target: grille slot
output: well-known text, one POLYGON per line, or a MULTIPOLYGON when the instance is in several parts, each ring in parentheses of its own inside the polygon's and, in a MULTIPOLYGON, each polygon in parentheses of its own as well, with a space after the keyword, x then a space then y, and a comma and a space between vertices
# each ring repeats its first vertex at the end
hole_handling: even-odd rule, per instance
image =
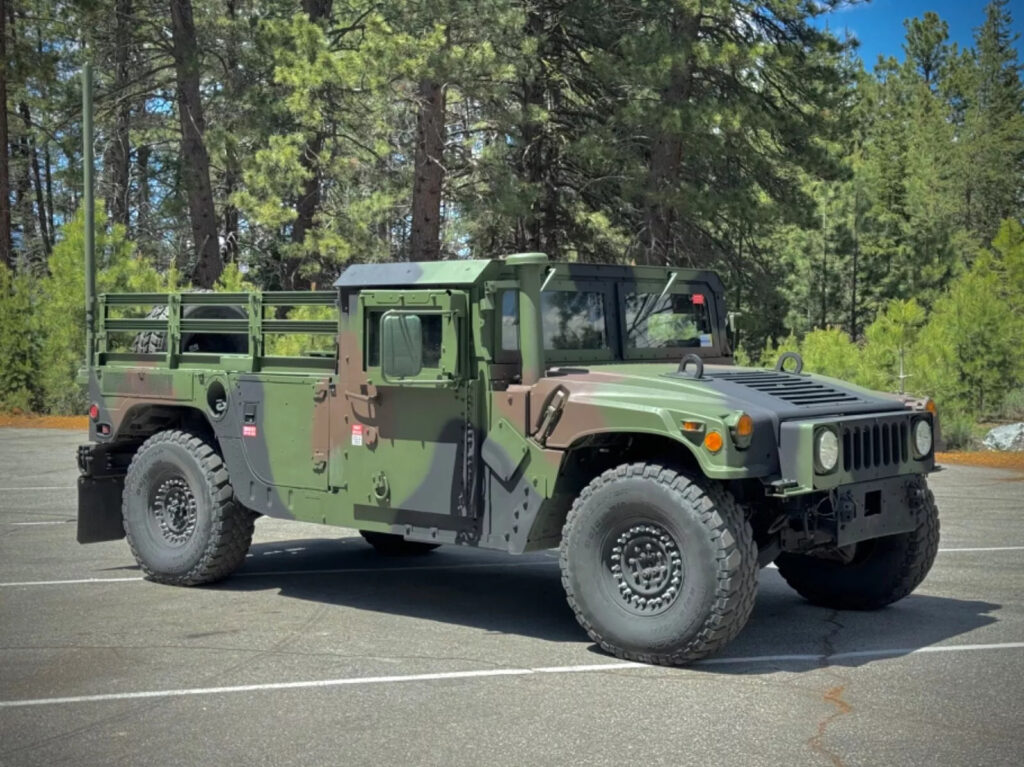
POLYGON ((843 453, 843 466, 845 471, 855 471, 891 467, 907 461, 909 456, 908 427, 905 419, 900 421, 878 422, 863 425, 841 424, 841 437, 843 453))
POLYGON ((798 406, 809 407, 823 405, 865 403, 861 397, 800 375, 769 371, 756 371, 754 372, 738 372, 710 373, 708 377, 737 384, 778 398, 798 406))

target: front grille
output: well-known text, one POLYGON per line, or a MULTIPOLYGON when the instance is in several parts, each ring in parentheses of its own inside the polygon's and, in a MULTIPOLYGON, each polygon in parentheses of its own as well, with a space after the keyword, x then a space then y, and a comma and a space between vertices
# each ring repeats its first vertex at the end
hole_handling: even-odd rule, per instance
POLYGON ((849 471, 890 467, 909 461, 909 430, 907 418, 902 419, 861 424, 840 424, 843 455, 844 470, 849 471))
POLYGON ((710 373, 708 377, 731 382, 778 398, 795 405, 805 407, 836 404, 843 405, 865 402, 862 398, 850 392, 843 391, 805 376, 773 371, 745 371, 741 372, 710 373))

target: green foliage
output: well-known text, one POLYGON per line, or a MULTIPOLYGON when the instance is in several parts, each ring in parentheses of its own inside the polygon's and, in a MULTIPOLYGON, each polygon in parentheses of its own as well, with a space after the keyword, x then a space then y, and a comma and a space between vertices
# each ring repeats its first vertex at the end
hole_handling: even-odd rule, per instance
POLYGON ((992 259, 984 254, 972 269, 954 281, 945 295, 937 301, 927 324, 922 330, 913 357, 915 368, 920 377, 913 387, 934 396, 941 406, 972 414, 983 415, 998 411, 1006 394, 1024 379, 1024 347, 1019 340, 1024 337, 1024 321, 1007 300, 1003 283, 992 259))
POLYGON ((38 299, 28 276, 24 273, 13 275, 5 265, 0 264, 0 409, 30 412, 39 405, 35 383, 39 365, 39 352, 33 325, 34 310, 38 299))
POLYGON ((964 450, 974 447, 974 436, 975 418, 966 412, 954 411, 941 413, 941 434, 946 450, 964 450))
MULTIPOLYGON (((926 317, 925 309, 913 298, 905 301, 897 300, 891 301, 873 323, 866 328, 863 355, 857 380, 867 387, 884 390, 906 391, 905 382, 915 374, 909 370, 908 356, 913 348, 926 317)), ((915 389, 912 380, 909 389, 915 389)))
MULTIPOLYGON (((83 412, 85 396, 81 386, 75 382, 78 369, 84 365, 85 333, 84 276, 82 262, 84 247, 84 220, 80 213, 62 230, 62 238, 55 246, 50 258, 50 275, 41 280, 39 286, 39 308, 35 315, 40 339, 40 359, 45 361, 38 373, 38 389, 45 409, 50 412, 65 413, 83 412)), ((105 227, 105 212, 101 204, 96 211, 97 292, 133 291, 158 291, 167 289, 167 278, 160 275, 147 260, 137 254, 121 226, 105 227)))

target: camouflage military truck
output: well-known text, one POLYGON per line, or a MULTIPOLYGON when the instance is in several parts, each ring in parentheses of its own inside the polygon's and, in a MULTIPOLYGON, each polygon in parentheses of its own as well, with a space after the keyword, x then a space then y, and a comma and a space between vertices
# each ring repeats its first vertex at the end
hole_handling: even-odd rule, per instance
POLYGON ((104 295, 96 298, 89 342, 90 443, 80 448, 78 539, 83 543, 125 537, 147 577, 166 584, 193 585, 223 579, 243 563, 259 515, 355 528, 384 554, 415 554, 446 544, 522 552, 559 547, 562 579, 571 609, 594 641, 618 657, 665 664, 684 663, 715 652, 739 632, 753 608, 758 569, 774 561, 791 587, 815 604, 841 609, 878 609, 907 595, 926 577, 938 546, 938 513, 924 476, 933 469, 934 409, 929 402, 905 401, 803 371, 797 355, 784 355, 773 370, 733 367, 722 282, 712 273, 667 267, 553 264, 542 254, 517 254, 502 259, 353 265, 344 270, 331 291, 104 295), (286 357, 269 354, 271 336, 298 333, 322 338, 321 350, 286 357), (319 306, 330 319, 282 319, 284 307, 319 306))

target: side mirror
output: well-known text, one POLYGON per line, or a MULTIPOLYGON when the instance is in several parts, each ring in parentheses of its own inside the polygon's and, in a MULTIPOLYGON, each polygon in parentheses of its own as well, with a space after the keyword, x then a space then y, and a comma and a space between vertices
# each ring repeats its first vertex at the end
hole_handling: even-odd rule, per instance
POLYGON ((727 314, 727 326, 729 331, 735 334, 737 330, 737 317, 743 313, 739 311, 729 311, 727 314))
POLYGON ((386 312, 380 319, 380 353, 382 377, 386 380, 393 378, 403 378, 417 376, 422 370, 422 345, 423 337, 420 317, 418 315, 394 312, 386 312))

